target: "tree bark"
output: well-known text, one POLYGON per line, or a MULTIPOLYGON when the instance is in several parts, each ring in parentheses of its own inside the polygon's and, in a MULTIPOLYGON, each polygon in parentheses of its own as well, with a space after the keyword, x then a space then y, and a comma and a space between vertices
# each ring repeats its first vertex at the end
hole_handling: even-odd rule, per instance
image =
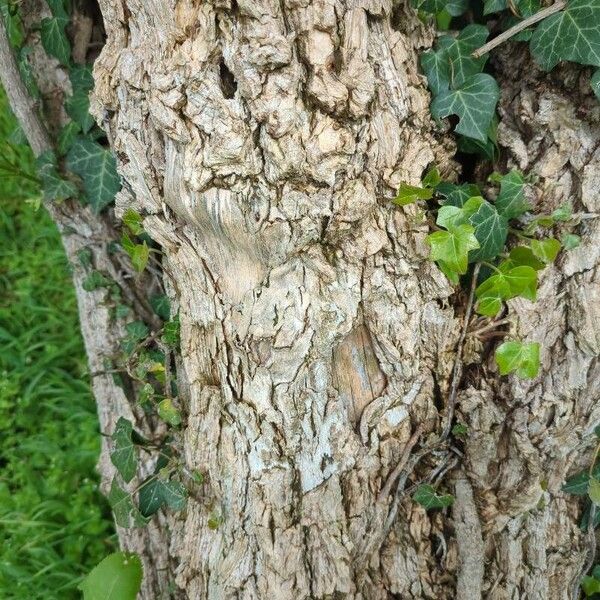
MULTIPOLYGON (((186 468, 206 474, 202 499, 191 498, 185 513, 155 517, 148 530, 119 530, 122 546, 141 553, 146 568, 142 598, 250 599, 572 599, 587 555, 576 502, 560 491, 565 475, 584 459, 600 416, 597 400, 600 342, 597 219, 580 226, 584 244, 544 272, 537 303, 510 302, 519 319, 514 332, 543 344, 542 374, 532 382, 497 377, 491 361, 492 343, 478 348, 467 339, 467 355, 478 355, 461 379, 455 419, 469 426, 468 438, 445 443, 425 454, 444 428, 453 366, 466 306, 427 257, 427 225, 415 208, 396 209, 389 203, 401 181, 417 184, 428 165, 435 163, 448 178, 456 174, 452 145, 430 118, 424 81, 417 68, 418 53, 432 44, 432 33, 407 5, 386 0, 211 0, 99 0, 108 39, 94 69, 93 111, 112 139, 124 185, 116 200, 118 216, 130 207, 144 215, 144 227, 163 249, 164 283, 182 322, 177 377, 185 417, 182 447, 186 468), (457 497, 452 509, 427 513, 410 499, 410 492, 418 481, 435 481, 457 497), (222 522, 215 531, 207 521, 216 514, 222 522)), ((582 91, 579 106, 569 98, 578 70, 545 76, 532 69, 530 61, 509 46, 494 64, 504 83, 500 135, 508 163, 537 175, 537 206, 550 209, 570 198, 576 210, 597 211, 600 164, 598 110, 582 91)), ((115 349, 123 326, 110 319, 100 297, 81 291, 81 275, 75 272, 83 329, 93 373, 115 349)), ((144 433, 154 426, 106 373, 93 378, 103 431, 111 432, 119 415, 134 420, 144 433)), ((97 217, 72 207, 82 240, 109 238, 112 215, 97 217)), ((107 482, 114 474, 105 446, 100 466, 107 482)), ((100 242, 95 259, 109 269, 112 259, 100 242)), ((150 281, 123 283, 136 295, 150 281)), ((78 244, 65 242, 72 260, 78 244)))

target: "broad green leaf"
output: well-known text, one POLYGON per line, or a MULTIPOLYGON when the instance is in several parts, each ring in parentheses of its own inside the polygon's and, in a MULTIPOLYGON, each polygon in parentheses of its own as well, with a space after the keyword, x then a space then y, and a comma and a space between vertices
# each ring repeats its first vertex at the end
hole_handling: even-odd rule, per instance
POLYGON ((572 218, 572 205, 568 202, 562 204, 556 209, 552 213, 552 217, 554 221, 562 222, 566 222, 572 218))
POLYGON ((565 492, 573 495, 582 496, 587 495, 588 491, 588 483, 590 478, 588 471, 584 471, 566 480, 565 484, 560 488, 565 492))
POLYGON ((149 335, 149 330, 143 321, 137 320, 129 323, 125 326, 128 335, 121 341, 121 346, 124 352, 128 354, 134 351, 134 350, 139 343, 149 335))
POLYGON ((461 207, 471 198, 481 196, 481 192, 477 186, 473 184, 466 184, 458 185, 444 182, 438 185, 436 189, 437 193, 445 197, 444 205, 451 205, 461 207))
POLYGON ((163 294, 155 294, 150 297, 150 304, 155 312, 159 317, 165 321, 168 321, 170 317, 170 301, 167 295, 163 294))
POLYGON ((515 371, 520 378, 533 378, 537 376, 539 370, 540 360, 539 356, 540 350, 539 343, 526 343, 515 341, 503 342, 496 350, 495 357, 501 375, 505 375, 515 371))
POLYGON ((420 55, 420 65, 428 81, 428 86, 434 96, 449 88, 450 82, 450 68, 448 58, 444 52, 430 50, 420 55))
POLYGON ((467 434, 469 430, 467 426, 463 423, 458 422, 453 426, 451 431, 452 435, 459 437, 463 437, 467 434))
POLYGON ((534 255, 546 264, 553 263, 561 248, 560 242, 554 238, 547 238, 542 240, 531 240, 531 249, 534 255))
POLYGON ((600 593, 600 580, 595 577, 591 576, 584 576, 581 581, 581 587, 587 597, 600 593))
POLYGON ((470 24, 460 31, 459 35, 453 39, 453 43, 448 45, 444 51, 449 60, 451 85, 451 89, 459 89, 471 76, 481 73, 487 59, 487 56, 479 58, 473 58, 472 53, 486 42, 489 33, 487 28, 482 25, 470 24))
POLYGON ((438 210, 438 214, 436 224, 447 229, 451 227, 457 227, 462 224, 469 223, 469 219, 479 208, 484 201, 483 197, 477 196, 466 201, 461 208, 450 205, 444 205, 438 210))
POLYGON ((473 251, 469 257, 470 262, 492 259, 498 255, 504 247, 508 233, 508 220, 502 215, 500 215, 494 206, 487 202, 483 202, 480 206, 476 213, 470 216, 469 220, 475 229, 475 236, 479 243, 479 248, 473 251))
POLYGON ((115 477, 112 482, 111 489, 108 498, 109 503, 113 511, 116 524, 122 527, 131 528, 143 527, 148 522, 134 505, 131 495, 120 487, 115 477))
POLYGON ((180 425, 182 420, 180 411, 176 408, 170 398, 164 398, 158 405, 157 411, 158 415, 162 420, 171 425, 176 427, 180 425))
POLYGON ((132 438, 133 429, 130 421, 121 417, 117 421, 115 429, 111 437, 114 443, 114 448, 110 454, 111 461, 114 465, 126 483, 130 482, 136 474, 137 468, 137 459, 136 450, 132 438))
POLYGON ((561 239, 561 244, 565 250, 570 250, 579 246, 581 241, 580 236, 573 234, 564 234, 561 239))
POLYGON ((446 10, 450 16, 458 16, 464 13, 468 5, 468 0, 412 0, 411 5, 416 9, 432 14, 438 14, 446 10))
POLYGON ((483 14, 486 15, 496 12, 499 12, 507 8, 507 0, 484 0, 484 7, 483 14))
POLYGON ((81 129, 80 125, 74 121, 70 121, 60 130, 57 142, 57 149, 60 155, 63 156, 69 151, 81 129))
POLYGON ((588 482, 588 495, 590 499, 596 506, 600 506, 600 480, 594 477, 591 477, 588 482))
POLYGON ((497 274, 483 281, 476 289, 475 293, 478 300, 477 308, 477 312, 482 315, 492 317, 496 315, 502 306, 502 301, 509 298, 511 294, 511 289, 503 274, 497 274))
POLYGON ((48 18, 44 18, 41 22, 41 26, 40 31, 42 44, 46 52, 59 60, 61 64, 68 66, 70 62, 71 50, 70 44, 65 32, 65 28, 69 21, 68 16, 59 15, 48 18))
POLYGON ((58 172, 56 158, 53 152, 49 150, 39 155, 36 160, 36 169, 42 183, 43 194, 46 201, 57 201, 59 202, 78 195, 77 187, 73 183, 62 178, 58 172))
POLYGON ((143 574, 142 563, 136 554, 117 552, 108 556, 97 565, 81 583, 78 587, 83 593, 83 600, 135 600, 140 590, 143 574))
POLYGON ((143 225, 143 217, 137 212, 130 208, 127 209, 122 218, 123 223, 127 226, 133 235, 139 235, 144 232, 143 225))
POLYGON ((567 60, 586 65, 600 66, 600 20, 598 16, 600 12, 600 0, 570 0, 563 10, 546 18, 537 26, 530 43, 530 48, 534 57, 543 69, 550 70, 561 60, 567 60))
POLYGON ((90 105, 89 101, 88 92, 84 91, 77 91, 65 101, 65 108, 67 113, 75 122, 79 124, 83 132, 84 133, 88 133, 95 123, 95 120, 89 112, 90 105))
POLYGON ((431 234, 426 238, 431 247, 431 259, 437 261, 444 263, 449 269, 457 273, 462 274, 466 273, 467 269, 469 251, 478 248, 479 244, 474 234, 474 228, 468 224, 464 224, 446 231, 439 231, 431 234))
POLYGON ((422 183, 423 187, 428 188, 434 188, 439 185, 441 181, 441 177, 439 171, 437 167, 432 167, 426 174, 422 179, 422 183))
POLYGON ((433 190, 429 188, 424 188, 401 183, 398 193, 393 202, 399 206, 404 206, 415 202, 418 200, 426 200, 432 198, 433 194, 433 190))
POLYGON ((137 244, 131 241, 128 235, 124 234, 121 240, 121 244, 123 248, 130 257, 133 267, 137 272, 141 272, 146 268, 149 257, 149 249, 145 241, 141 244, 137 244))
POLYGON ((86 277, 82 283, 82 288, 86 291, 90 292, 103 287, 109 287, 112 283, 112 281, 104 276, 102 273, 96 270, 92 270, 86 277))
POLYGON ((91 65, 73 65, 70 69, 69 76, 74 93, 79 92, 85 92, 89 93, 94 87, 94 83, 91 65))
POLYGON ((600 69, 597 69, 593 74, 590 81, 590 84, 594 93, 599 100, 600 100, 600 69))
POLYGON ((180 326, 179 317, 177 314, 173 319, 165 323, 163 327, 163 331, 162 340, 169 346, 175 348, 179 347, 180 341, 180 326))
POLYGON ((531 249, 525 246, 517 246, 510 251, 508 260, 502 264, 510 263, 510 268, 521 266, 529 266, 537 271, 545 268, 545 264, 538 259, 534 254, 531 249))
POLYGON ((505 278, 510 287, 511 293, 510 297, 521 296, 535 302, 537 290, 537 272, 533 267, 525 265, 515 266, 509 259, 500 264, 499 269, 505 278))
POLYGON ((434 509, 444 508, 452 505, 454 501, 454 497, 449 494, 439 495, 433 486, 426 484, 420 484, 413 496, 413 498, 416 502, 427 510, 434 509))
POLYGON ((488 74, 478 73, 467 78, 459 89, 451 90, 445 90, 435 97, 431 104, 431 113, 436 118, 443 118, 453 114, 459 116, 459 122, 456 128, 456 132, 483 142, 487 139, 487 133, 494 114, 499 95, 499 90, 496 81, 488 74))
POLYGON ((512 171, 501 178, 500 184, 501 188, 497 199, 495 205, 499 213, 508 219, 519 217, 530 209, 529 203, 526 199, 524 193, 525 182, 521 173, 517 171, 512 171))
POLYGON ((172 480, 163 480, 155 474, 147 480, 140 488, 139 493, 139 499, 140 511, 144 516, 149 517, 156 513, 165 504, 174 510, 181 510, 186 506, 187 491, 179 482, 172 480))
POLYGON ((100 212, 103 208, 112 203, 121 186, 119 177, 116 170, 116 162, 111 152, 89 138, 78 137, 69 151, 67 157, 67 165, 69 169, 81 177, 88 200, 96 213, 100 212))
POLYGON ((0 14, 2 18, 0 21, 0 26, 3 19, 10 45, 15 49, 19 48, 22 44, 24 40, 24 33, 21 19, 17 10, 13 10, 14 6, 7 1, 0 2, 0 14))

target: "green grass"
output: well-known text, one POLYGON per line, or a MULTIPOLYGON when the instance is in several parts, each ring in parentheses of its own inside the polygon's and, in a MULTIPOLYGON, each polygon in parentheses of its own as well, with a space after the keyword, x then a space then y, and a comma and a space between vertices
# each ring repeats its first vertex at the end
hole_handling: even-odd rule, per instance
MULTIPOLYGON (((81 597, 76 587, 86 573, 115 547, 115 540, 108 506, 98 490, 98 479, 95 469, 100 443, 97 419, 87 377, 84 350, 78 326, 76 303, 65 256, 55 227, 43 209, 36 210, 27 200, 37 193, 35 184, 26 179, 3 176, 0 170, 0 599, 68 599, 81 597)), ((15 127, 2 94, 0 98, 0 159, 7 157, 6 138, 15 127)), ((20 169, 33 172, 31 153, 21 146, 14 157, 20 169)))

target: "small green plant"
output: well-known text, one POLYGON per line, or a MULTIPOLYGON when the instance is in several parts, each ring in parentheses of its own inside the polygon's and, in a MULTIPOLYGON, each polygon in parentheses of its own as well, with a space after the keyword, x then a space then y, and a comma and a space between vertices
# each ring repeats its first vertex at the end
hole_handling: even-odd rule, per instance
MULTIPOLYGON (((476 285, 474 289, 475 311, 483 317, 496 320, 508 300, 519 297, 533 302, 536 298, 539 272, 555 260, 562 245, 550 232, 562 229, 574 218, 569 205, 564 205, 549 215, 532 215, 526 196, 527 181, 518 171, 512 171, 505 175, 492 174, 490 183, 499 187, 494 198, 485 198, 480 188, 474 184, 459 185, 442 181, 437 169, 431 169, 423 179, 422 187, 402 184, 394 202, 401 207, 418 202, 427 202, 431 213, 435 215, 435 231, 427 236, 427 241, 431 249, 430 257, 454 285, 459 285, 461 278, 478 265, 476 285)), ((505 342, 496 349, 495 357, 501 376, 514 372, 521 378, 534 378, 538 373, 540 361, 540 345, 534 342, 526 343, 514 340, 505 342)), ((569 247, 576 245, 574 234, 566 233, 562 238, 570 240, 569 247)))
POLYGON ((426 484, 420 484, 412 497, 417 503, 427 510, 445 508, 451 506, 454 502, 454 497, 449 494, 438 494, 433 486, 426 484))
POLYGON ((143 569, 140 559, 136 554, 121 552, 115 552, 102 560, 89 574, 79 586, 83 594, 83 600, 135 600, 141 587, 143 569))

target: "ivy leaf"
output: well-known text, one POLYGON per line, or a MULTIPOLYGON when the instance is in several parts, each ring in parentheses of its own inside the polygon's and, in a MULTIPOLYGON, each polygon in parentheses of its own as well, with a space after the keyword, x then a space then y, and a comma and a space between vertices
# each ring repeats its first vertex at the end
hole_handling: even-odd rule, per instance
POLYGON ((140 320, 129 322, 125 327, 128 335, 121 341, 121 348, 128 354, 130 354, 140 342, 148 336, 149 330, 145 323, 140 320))
POLYGON ((562 490, 567 493, 574 495, 581 496, 587 495, 588 491, 589 474, 586 470, 566 480, 565 484, 562 486, 562 490))
POLYGON ((516 341, 503 342, 496 350, 495 357, 501 375, 505 375, 515 371, 518 376, 522 378, 533 378, 537 376, 539 369, 540 361, 539 357, 540 349, 539 343, 524 343, 516 341))
POLYGON ((477 312, 482 315, 492 317, 496 315, 501 307, 502 301, 509 298, 511 293, 511 289, 505 277, 501 274, 497 274, 483 281, 475 290, 475 294, 478 300, 477 312))
POLYGON ((537 271, 545 268, 545 264, 538 259, 534 254, 531 249, 525 246, 517 246, 510 251, 508 260, 503 263, 507 269, 519 266, 529 266, 537 271))
POLYGON ((71 50, 70 44, 65 32, 65 28, 69 22, 69 18, 63 7, 55 2, 52 7, 53 16, 49 18, 44 18, 41 22, 41 26, 40 31, 42 44, 46 52, 59 60, 61 64, 68 66, 70 62, 71 50))
POLYGON ((144 232, 143 225, 143 217, 137 212, 130 208, 123 214, 122 221, 126 225, 133 235, 139 235, 144 232))
POLYGON ((460 88, 453 90, 444 90, 432 101, 430 111, 435 118, 443 118, 453 114, 459 116, 459 122, 456 128, 456 132, 475 139, 485 142, 487 138, 487 133, 495 112, 495 108, 499 97, 499 90, 496 81, 488 74, 478 73, 467 78, 460 88))
POLYGON ((543 240, 531 240, 531 249, 534 255, 546 264, 553 263, 561 248, 560 242, 554 238, 547 238, 543 240))
POLYGON ((433 486, 426 484, 422 484, 417 489, 412 498, 426 510, 444 508, 452 505, 454 501, 454 497, 449 494, 442 495, 438 494, 433 486))
POLYGON ((550 70, 561 60, 567 60, 586 65, 600 66, 600 27, 597 16, 600 12, 600 0, 570 0, 563 10, 548 17, 539 24, 532 37, 530 44, 530 49, 534 57, 543 69, 550 70))
MULTIPOLYGON (((430 50, 420 55, 420 65, 428 81, 428 86, 434 96, 449 88, 450 80, 450 70, 449 61, 445 52, 430 50)), ((452 42, 449 38, 448 42, 452 42)))
POLYGON ((67 113, 75 122, 79 124, 83 132, 84 133, 88 133, 95 123, 95 120, 89 112, 90 104, 88 94, 88 92, 82 91, 77 91, 65 101, 65 108, 67 113))
POLYGON ((570 250, 575 248, 579 246, 581 241, 580 236, 573 234, 566 234, 562 236, 561 241, 562 247, 566 250, 570 250))
POLYGON ((174 510, 181 510, 185 507, 187 500, 187 492, 184 486, 179 482, 172 480, 164 480, 155 475, 146 480, 139 490, 139 499, 140 511, 144 516, 149 517, 156 513, 165 504, 174 510))
POLYGON ((519 266, 511 268, 506 268, 501 265, 500 269, 510 289, 510 297, 521 296, 532 301, 536 301, 537 285, 537 272, 530 266, 519 266))
POLYGON ((600 69, 597 69, 593 74, 590 81, 590 84, 594 93, 599 100, 600 100, 600 69))
POLYGON ((8 2, 4 1, 0 3, 0 14, 3 19, 10 45, 15 49, 20 47, 22 44, 25 36, 24 35, 22 23, 21 19, 17 11, 13 10, 13 4, 8 2))
POLYGON ((170 302, 168 296, 164 294, 155 294, 150 297, 149 301, 151 306, 156 314, 164 321, 168 321, 170 317, 170 302))
POLYGON ((459 35, 444 49, 449 62, 451 78, 451 88, 458 89, 473 75, 481 73, 488 56, 477 58, 473 58, 472 53, 486 42, 489 33, 486 26, 474 24, 470 24, 460 31, 459 35))
POLYGON ((74 93, 80 91, 89 93, 93 89, 94 83, 91 65, 75 65, 70 68, 69 76, 74 93))
POLYGON ((166 343, 169 347, 177 348, 180 343, 180 324, 179 317, 177 314, 173 319, 169 321, 164 324, 163 329, 162 341, 166 343))
POLYGON ((127 234, 123 234, 121 241, 121 245, 130 258, 134 269, 138 272, 142 272, 147 266, 150 250, 145 240, 142 244, 137 244, 132 241, 127 234))
POLYGON ((176 427, 180 425, 182 421, 180 412, 174 405, 170 398, 164 398, 158 405, 157 412, 159 417, 164 421, 170 425, 176 427))
POLYGON ((507 9, 507 0, 484 0, 484 7, 483 14, 486 15, 496 12, 499 12, 503 10, 507 9))
POLYGON ((136 600, 138 594, 141 587, 143 572, 142 564, 139 557, 135 554, 122 552, 115 552, 103 559, 77 587, 83 592, 83 600, 136 600))
POLYGON ((17 61, 20 74, 30 96, 31 96, 35 99, 40 99, 40 93, 31 64, 28 57, 33 52, 33 48, 29 46, 24 46, 17 51, 17 61))
POLYGON ((587 492, 590 499, 596 506, 600 506, 600 480, 594 477, 591 477, 588 482, 588 490, 587 492))
POLYGON ((115 429, 111 437, 115 445, 114 449, 110 454, 111 461, 118 471, 126 483, 130 482, 136 474, 137 468, 137 458, 134 444, 132 438, 133 429, 130 421, 120 416, 117 422, 115 429))
POLYGON ((514 170, 501 178, 500 183, 501 188, 497 199, 495 205, 499 213, 508 219, 519 217, 530 209, 529 203, 526 199, 524 193, 525 182, 521 173, 514 170))
POLYGON ((92 270, 86 277, 82 283, 82 288, 86 291, 90 292, 98 289, 104 287, 109 287, 113 283, 100 272, 96 270, 92 270))
POLYGON ((565 222, 571 219, 572 215, 572 205, 568 202, 562 204, 556 209, 552 213, 552 220, 560 222, 565 222))
POLYGON ((469 219, 479 208, 484 201, 483 197, 477 196, 470 199, 460 208, 452 205, 444 205, 438 210, 438 214, 436 224, 447 229, 450 227, 457 227, 462 224, 469 223, 469 219))
POLYGON ((418 200, 426 200, 432 198, 433 194, 433 190, 429 188, 424 188, 401 183, 397 196, 393 201, 397 206, 405 206, 415 202, 418 200))
POLYGON ((62 127, 59 133, 57 143, 57 149, 60 155, 63 156, 67 153, 72 146, 77 136, 81 129, 80 125, 74 121, 70 121, 63 127, 62 127))
POLYGON ((112 203, 116 194, 120 188, 120 180, 116 170, 116 162, 112 153, 90 138, 78 137, 70 149, 67 156, 67 167, 82 178, 87 198, 95 212, 99 213, 103 208, 112 203))
POLYGON ((112 482, 110 492, 108 496, 108 500, 113 512, 116 524, 125 528, 132 528, 143 527, 148 522, 134 505, 131 495, 120 487, 115 477, 112 482))
POLYGON ((495 207, 488 202, 483 202, 477 211, 469 219, 475 230, 475 236, 479 243, 479 248, 471 253, 469 260, 473 262, 492 259, 498 255, 504 247, 508 233, 508 220, 503 216, 499 214, 495 207))
POLYGON ((584 576, 581 581, 581 587, 587 597, 593 596, 596 594, 600 593, 600 579, 593 576, 584 576))
POLYGON ((443 182, 436 187, 436 192, 446 198, 443 204, 461 207, 471 198, 481 196, 481 192, 477 186, 473 184, 465 184, 459 185, 443 182))
POLYGON ((427 236, 427 240, 431 247, 431 259, 437 261, 444 263, 449 269, 457 273, 462 274, 466 273, 468 262, 468 251, 478 248, 479 244, 474 234, 474 228, 470 225, 464 224, 454 228, 452 228, 447 231, 441 231, 435 232, 427 236))
POLYGON ((438 14, 446 10, 450 16, 458 16, 464 13, 468 5, 467 0, 414 0, 410 3, 415 9, 434 14, 438 14))
POLYGON ((36 168, 42 184, 44 199, 48 201, 55 201, 59 202, 78 195, 77 187, 73 183, 62 178, 58 173, 56 157, 52 151, 48 150, 40 154, 36 160, 36 168))

